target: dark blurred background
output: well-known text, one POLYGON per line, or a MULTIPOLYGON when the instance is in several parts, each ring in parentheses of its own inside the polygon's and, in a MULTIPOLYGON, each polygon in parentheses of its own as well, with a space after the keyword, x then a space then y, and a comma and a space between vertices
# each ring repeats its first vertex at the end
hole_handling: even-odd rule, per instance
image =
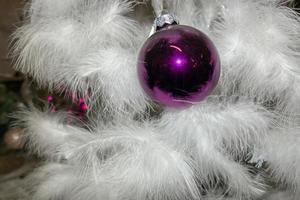
POLYGON ((8 56, 9 40, 10 36, 17 26, 21 25, 23 13, 22 9, 24 8, 25 0, 0 0, 0 175, 2 175, 10 172, 21 167, 27 160, 22 155, 21 149, 23 145, 19 143, 20 141, 20 130, 15 129, 11 129, 10 132, 15 132, 14 134, 8 133, 11 120, 9 116, 23 101, 23 98, 21 92, 24 81, 21 75, 20 75, 13 70, 11 66, 11 61, 8 56), (11 145, 7 143, 12 142, 11 145), (12 141, 17 141, 15 143, 12 141))
MULTIPOLYGON (((12 121, 11 114, 18 109, 28 106, 29 103, 33 101, 44 101, 50 104, 54 109, 63 110, 74 113, 80 117, 84 117, 86 105, 82 100, 67 99, 56 94, 51 94, 45 89, 37 89, 34 83, 12 69, 12 62, 8 55, 9 51, 10 37, 16 28, 22 24, 23 18, 23 9, 27 0, 0 0, 0 175, 6 174, 27 165, 35 165, 39 162, 34 158, 27 156, 23 149, 25 143, 22 139, 22 128, 11 128, 12 121)), ((292 7, 298 8, 300 0, 297 0, 292 3, 287 3, 292 7)))

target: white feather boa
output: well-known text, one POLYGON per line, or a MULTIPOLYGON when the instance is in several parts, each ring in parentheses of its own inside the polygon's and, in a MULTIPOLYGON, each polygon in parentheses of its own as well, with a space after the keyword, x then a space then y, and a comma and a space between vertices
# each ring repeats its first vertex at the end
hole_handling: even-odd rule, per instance
MULTIPOLYGON (((222 75, 217 89, 206 101, 185 110, 164 110, 158 118, 136 121, 134 116, 143 114, 152 103, 143 92, 138 82, 136 71, 136 60, 139 49, 149 34, 152 24, 146 20, 136 19, 132 13, 137 5, 146 7, 149 2, 138 2, 126 0, 31 0, 28 22, 17 30, 14 36, 16 40, 12 52, 16 61, 16 69, 32 77, 42 86, 46 86, 53 90, 70 90, 84 97, 88 90, 92 95, 89 99, 92 111, 98 115, 95 125, 85 129, 65 123, 67 116, 59 113, 55 114, 37 111, 25 112, 19 117, 26 126, 30 150, 49 160, 46 164, 24 180, 30 183, 30 189, 23 182, 20 187, 30 191, 31 196, 27 199, 42 200, 96 200, 170 200, 271 199, 281 198, 297 200, 300 192, 300 131, 299 127, 300 99, 300 18, 293 10, 285 6, 278 0, 166 0, 164 5, 180 19, 181 24, 193 26, 209 35, 218 48, 222 63, 222 75), (250 162, 265 162, 265 167, 257 169, 250 162), (286 191, 268 195, 271 185, 275 190, 280 188, 286 191), (110 123, 100 121, 107 116, 112 117, 110 123), (267 180, 274 180, 275 184, 270 184, 267 180)), ((159 13, 162 8, 162 0, 152 0, 154 13, 159 13)), ((3 199, 25 199, 8 191, 3 199)), ((0 191, 7 191, 8 185, 4 188, 5 183, 0 186, 0 191)))

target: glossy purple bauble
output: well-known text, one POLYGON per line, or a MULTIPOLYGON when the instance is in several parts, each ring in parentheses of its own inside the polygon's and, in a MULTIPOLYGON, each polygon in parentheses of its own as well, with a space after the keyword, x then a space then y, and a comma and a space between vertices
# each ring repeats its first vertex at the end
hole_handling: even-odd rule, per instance
POLYGON ((220 74, 220 61, 217 50, 211 40, 205 34, 194 28, 182 25, 172 25, 158 31, 147 39, 140 52, 138 60, 138 73, 139 79, 144 90, 156 101, 164 105, 177 108, 189 106, 206 98, 216 86, 218 82, 220 74))

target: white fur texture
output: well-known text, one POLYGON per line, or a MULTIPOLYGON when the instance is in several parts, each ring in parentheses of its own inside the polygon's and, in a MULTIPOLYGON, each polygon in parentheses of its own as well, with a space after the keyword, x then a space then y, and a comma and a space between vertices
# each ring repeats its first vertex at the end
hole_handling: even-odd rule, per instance
MULTIPOLYGON (((30 193, 34 200, 165 200, 220 200, 229 199, 240 200, 288 198, 295 200, 300 192, 299 127, 300 78, 299 59, 300 30, 299 17, 294 11, 286 7, 278 0, 151 0, 155 14, 165 8, 176 14, 182 24, 196 27, 211 37, 219 51, 222 64, 222 75, 217 88, 208 99, 185 110, 176 110, 166 109, 156 118, 147 118, 148 114, 145 110, 150 105, 150 101, 144 94, 138 82, 135 65, 139 49, 150 32, 151 23, 139 24, 132 14, 136 1, 115 0, 32 0, 30 5, 28 22, 15 33, 15 42, 13 48, 17 69, 33 77, 40 84, 54 90, 63 90, 90 98, 91 109, 97 116, 95 125, 88 128, 79 123, 69 122, 70 117, 64 114, 33 111, 24 113, 19 117, 27 129, 28 146, 31 151, 46 159, 46 165, 23 181, 33 182, 30 193), (286 191, 267 195, 272 186, 274 190, 279 188, 286 191), (146 116, 146 120, 132 118, 139 112, 146 116), (100 121, 108 116, 114 116, 110 122, 100 121), (258 167, 252 166, 253 161, 258 167)), ((23 189, 29 189, 21 184, 23 189)))
POLYGON ((197 174, 201 183, 207 186, 208 191, 212 189, 218 181, 224 181, 229 192, 242 199, 258 196, 263 193, 264 188, 263 183, 250 177, 248 169, 240 163, 250 155, 255 146, 260 146, 261 141, 265 138, 269 128, 272 124, 275 117, 261 107, 248 102, 238 102, 210 99, 202 104, 180 111, 169 111, 164 114, 160 122, 163 128, 167 133, 168 140, 178 149, 184 152, 194 158, 197 166, 196 168, 197 174), (217 177, 214 183, 212 177, 217 177))
POLYGON ((107 125, 100 124, 87 130, 67 124, 69 117, 61 114, 45 113, 38 111, 23 113, 22 118, 27 119, 23 122, 27 129, 27 133, 30 148, 53 162, 63 162, 67 170, 54 170, 52 176, 44 179, 39 187, 35 188, 34 199, 107 199, 111 200, 126 199, 147 200, 148 198, 157 200, 172 199, 177 200, 207 198, 207 194, 222 196, 238 199, 249 199, 261 196, 266 189, 262 177, 250 174, 251 168, 242 163, 244 159, 250 156, 255 147, 262 147, 268 132, 276 117, 260 106, 243 100, 230 100, 219 98, 213 98, 201 104, 182 111, 166 111, 162 114, 162 118, 152 122, 148 121, 137 122, 129 119, 121 122, 116 126, 111 124, 107 125))
POLYGON ((267 103, 272 102, 274 109, 290 113, 291 112, 299 113, 300 89, 299 91, 300 77, 299 55, 300 35, 299 36, 300 29, 299 18, 295 12, 288 8, 272 1, 269 2, 265 1, 225 0, 223 12, 221 21, 214 24, 212 33, 220 53, 223 65, 223 72, 220 85, 223 94, 228 94, 247 95, 251 97, 267 103))
POLYGON ((34 0, 31 2, 30 17, 29 22, 19 29, 15 34, 16 43, 14 45, 13 55, 19 55, 16 59, 16 69, 28 74, 34 78, 41 86, 47 86, 52 90, 63 90, 70 94, 77 93, 83 97, 88 97, 92 109, 95 102, 101 98, 101 104, 111 112, 121 113, 123 110, 136 111, 144 110, 147 103, 140 87, 136 74, 136 61, 139 48, 146 35, 148 34, 147 29, 141 29, 139 25, 131 18, 124 16, 132 10, 134 2, 118 0, 69 0, 65 1, 57 0, 34 0))
POLYGON ((29 146, 53 161, 57 162, 60 160, 50 158, 60 155, 67 166, 67 170, 57 170, 52 172, 53 176, 45 179, 44 183, 36 189, 36 199, 87 199, 91 200, 96 199, 110 199, 114 200, 123 199, 145 199, 149 198, 154 199, 197 199, 200 195, 196 183, 192 159, 171 148, 162 138, 162 135, 156 131, 154 127, 150 127, 150 124, 139 125, 134 122, 129 124, 117 127, 108 127, 104 128, 94 127, 92 131, 83 131, 79 128, 64 125, 57 119, 62 119, 60 114, 55 117, 51 117, 39 112, 34 113, 29 113, 26 122, 29 139, 29 146), (48 189, 54 187, 59 189, 53 189, 53 191, 48 189), (41 130, 47 128, 47 133, 41 130))
POLYGON ((300 132, 299 128, 295 128, 291 129, 285 128, 287 129, 281 129, 273 131, 265 142, 260 152, 259 152, 268 162, 270 172, 275 179, 285 185, 288 189, 292 191, 296 191, 297 195, 300 195, 300 161, 299 155, 300 151, 299 145, 300 139, 300 132))
MULTIPOLYGON (((101 104, 111 112, 120 113, 129 113, 142 111, 147 106, 148 102, 139 85, 135 68, 138 51, 149 32, 151 24, 140 25, 128 16, 135 2, 118 0, 69 0, 65 1, 53 0, 33 0, 30 7, 30 21, 15 33, 15 41, 13 54, 16 58, 16 69, 33 76, 40 84, 55 90, 66 90, 89 98, 92 105, 96 102, 101 104), (101 102, 97 101, 101 97, 101 102)), ((276 109, 287 112, 294 112, 300 97, 298 86, 300 82, 299 55, 299 18, 295 12, 276 1, 254 0, 256 1, 238 0, 205 1, 167 0, 163 4, 161 0, 156 0, 152 2, 157 14, 163 7, 176 14, 182 24, 190 25, 200 29, 210 36, 219 50, 222 63, 222 76, 219 86, 219 92, 225 95, 247 95, 252 98, 274 104, 276 109)))

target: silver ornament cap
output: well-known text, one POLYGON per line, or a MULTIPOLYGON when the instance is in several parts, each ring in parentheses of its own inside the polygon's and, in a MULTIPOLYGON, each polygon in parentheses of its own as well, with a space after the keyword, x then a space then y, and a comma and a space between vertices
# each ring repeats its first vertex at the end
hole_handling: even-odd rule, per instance
POLYGON ((162 12, 155 20, 151 31, 150 36, 156 32, 157 31, 171 25, 178 25, 179 23, 175 15, 171 14, 170 13, 166 11, 162 11, 162 12))

